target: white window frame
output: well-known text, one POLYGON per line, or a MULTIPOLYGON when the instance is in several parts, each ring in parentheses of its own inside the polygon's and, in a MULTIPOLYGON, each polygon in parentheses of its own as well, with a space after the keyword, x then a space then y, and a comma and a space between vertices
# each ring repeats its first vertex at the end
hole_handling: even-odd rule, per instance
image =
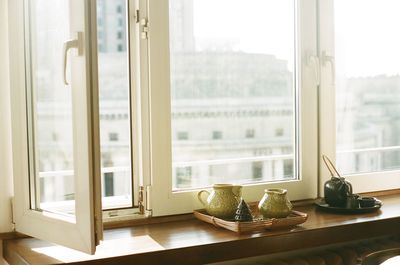
POLYGON ((59 214, 32 209, 31 202, 31 190, 29 166, 28 135, 28 128, 26 84, 30 85, 26 77, 27 59, 24 54, 26 37, 24 33, 24 23, 27 15, 23 0, 15 1, 9 1, 10 73, 12 129, 13 169, 14 181, 14 219, 16 231, 92 254, 102 237, 100 177, 95 177, 100 175, 98 124, 97 68, 97 50, 91 46, 91 40, 96 38, 96 32, 91 26, 95 21, 95 0, 70 0, 71 16, 70 21, 71 35, 75 32, 83 32, 83 56, 73 55, 71 62, 71 83, 73 106, 74 157, 76 214, 74 218, 59 214))
MULTIPOLYGON (((151 206, 154 216, 184 213, 190 212, 196 208, 202 208, 196 197, 197 191, 172 192, 171 126, 170 90, 169 70, 168 1, 148 0, 144 14, 148 14, 149 26, 148 40, 141 40, 142 55, 147 54, 147 58, 142 58, 140 67, 148 72, 148 81, 141 85, 141 93, 146 96, 142 99, 142 107, 145 111, 141 117, 142 121, 150 120, 150 124, 143 127, 143 135, 150 135, 149 141, 144 142, 143 151, 146 155, 142 161, 148 160, 144 166, 143 176, 150 180, 151 192, 151 206)), ((259 201, 264 193, 264 188, 283 187, 287 189, 291 200, 317 198, 318 146, 317 140, 318 130, 318 100, 316 66, 309 58, 317 55, 316 19, 316 0, 301 1, 299 9, 300 14, 299 29, 302 33, 299 37, 298 50, 298 59, 301 63, 296 67, 300 67, 300 115, 299 119, 301 124, 299 133, 300 145, 300 179, 298 180, 258 185, 248 185, 243 188, 243 197, 248 201, 259 201)))
MULTIPOLYGON (((320 100, 319 104, 320 118, 320 130, 319 134, 320 150, 320 154, 326 154, 335 164, 336 158, 336 110, 335 99, 336 97, 334 81, 333 81, 335 70, 331 67, 335 67, 334 60, 335 56, 334 37, 334 0, 324 0, 319 2, 318 10, 319 16, 319 49, 318 54, 320 59, 321 73, 320 100)), ((385 171, 345 175, 344 177, 351 182, 355 193, 395 189, 400 188, 400 170, 394 170, 392 171, 385 171)), ((320 183, 319 188, 320 192, 323 196, 323 187, 325 182, 330 179, 330 175, 320 156, 320 168, 319 172, 320 178, 320 183)))

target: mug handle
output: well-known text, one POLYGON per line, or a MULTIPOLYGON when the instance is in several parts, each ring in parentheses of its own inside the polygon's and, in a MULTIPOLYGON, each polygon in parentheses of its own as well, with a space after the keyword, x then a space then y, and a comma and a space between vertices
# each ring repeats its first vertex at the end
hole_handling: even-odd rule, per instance
POLYGON ((206 190, 201 190, 200 192, 199 190, 197 197, 198 195, 198 199, 205 208, 207 205, 203 200, 201 196, 203 193, 207 193, 209 197, 210 193, 210 192, 206 190))

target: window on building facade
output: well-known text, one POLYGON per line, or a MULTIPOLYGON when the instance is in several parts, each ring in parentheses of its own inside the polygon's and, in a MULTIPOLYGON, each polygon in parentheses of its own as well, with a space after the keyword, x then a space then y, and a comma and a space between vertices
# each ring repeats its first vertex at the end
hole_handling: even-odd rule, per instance
POLYGON ((284 134, 284 129, 282 128, 276 128, 275 131, 275 136, 278 137, 285 135, 284 134))
POLYGON ((175 185, 178 187, 184 188, 188 188, 192 186, 192 181, 193 183, 192 176, 192 169, 189 165, 188 167, 177 167, 176 170, 176 181, 175 185))
POLYGON ((123 8, 119 3, 116 8, 116 12, 118 13, 122 13, 123 8))
POLYGON ((104 174, 104 196, 107 197, 114 196, 114 174, 113 172, 109 172, 104 174))
POLYGON ((118 133, 113 132, 108 134, 109 141, 117 141, 119 140, 119 136, 118 133))
POLYGON ((245 138, 249 138, 248 139, 256 137, 255 136, 255 130, 253 129, 247 129, 245 134, 245 138))
POLYGON ((254 180, 262 180, 263 176, 263 163, 261 162, 253 162, 252 167, 252 176, 254 180))
POLYGON ((178 132, 177 133, 177 139, 180 140, 188 140, 189 138, 188 132, 180 131, 178 132))
POLYGON ((214 140, 218 140, 223 138, 223 132, 221 131, 213 131, 212 134, 212 139, 214 140))

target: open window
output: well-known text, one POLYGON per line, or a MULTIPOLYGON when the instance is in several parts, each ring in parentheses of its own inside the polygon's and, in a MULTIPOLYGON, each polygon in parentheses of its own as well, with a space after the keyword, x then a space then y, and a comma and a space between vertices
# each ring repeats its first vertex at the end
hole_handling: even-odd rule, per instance
POLYGON ((95 1, 67 0, 9 1, 10 33, 10 47, 13 151, 15 192, 14 211, 15 225, 18 232, 60 244, 89 253, 94 253, 95 248, 102 236, 99 149, 98 124, 97 65, 96 45, 95 1))

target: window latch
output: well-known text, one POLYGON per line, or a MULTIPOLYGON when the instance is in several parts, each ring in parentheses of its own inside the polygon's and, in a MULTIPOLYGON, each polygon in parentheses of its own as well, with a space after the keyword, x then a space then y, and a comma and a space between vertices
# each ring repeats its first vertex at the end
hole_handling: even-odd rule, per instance
POLYGON ((307 62, 308 66, 312 67, 314 68, 315 80, 317 86, 320 85, 320 64, 319 59, 318 57, 314 55, 310 55, 307 62))
POLYGON ((335 83, 336 76, 335 67, 335 58, 328 53, 329 52, 323 51, 322 54, 322 62, 324 66, 328 64, 330 64, 331 70, 331 77, 332 83, 331 83, 334 87, 335 83))
POLYGON ((63 71, 64 83, 65 85, 69 85, 66 75, 67 67, 67 61, 68 51, 73 48, 75 48, 78 50, 78 54, 79 56, 83 54, 83 33, 81 32, 77 32, 77 35, 75 39, 68 40, 64 42, 63 49, 63 59, 64 57, 63 64, 63 71))

